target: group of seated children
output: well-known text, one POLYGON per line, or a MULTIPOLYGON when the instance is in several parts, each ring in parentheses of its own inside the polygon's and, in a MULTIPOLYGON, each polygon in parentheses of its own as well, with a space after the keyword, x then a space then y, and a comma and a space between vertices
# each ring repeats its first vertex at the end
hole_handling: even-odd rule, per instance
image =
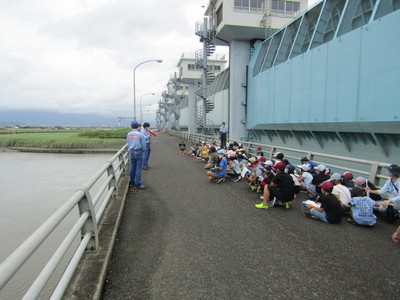
POLYGON ((296 198, 301 190, 308 194, 309 200, 303 202, 303 206, 310 209, 304 214, 309 217, 313 217, 327 223, 339 223, 343 215, 348 213, 350 222, 355 224, 373 226, 376 222, 375 210, 385 213, 388 222, 392 223, 395 218, 395 212, 400 210, 400 166, 393 164, 386 168, 389 178, 381 189, 378 189, 364 177, 358 177, 353 182, 353 176, 349 171, 343 174, 333 173, 326 166, 317 164, 311 161, 306 157, 302 158, 298 169, 285 158, 283 153, 277 153, 274 161, 268 160, 264 157, 261 147, 258 147, 255 155, 248 158, 245 150, 242 144, 233 143, 227 145, 227 149, 221 149, 214 143, 208 144, 204 142, 194 144, 187 153, 183 140, 179 145, 181 153, 187 156, 192 156, 201 159, 206 163, 205 167, 209 180, 218 183, 224 182, 226 177, 230 177, 235 183, 245 177, 251 189, 263 194, 260 198, 264 201, 254 207, 261 209, 269 209, 269 200, 274 205, 279 204, 291 209, 292 200, 296 198))

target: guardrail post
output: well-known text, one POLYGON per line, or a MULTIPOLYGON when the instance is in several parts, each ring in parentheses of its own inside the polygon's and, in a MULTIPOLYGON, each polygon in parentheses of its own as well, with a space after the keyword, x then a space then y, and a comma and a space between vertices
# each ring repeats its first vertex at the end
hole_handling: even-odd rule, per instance
POLYGON ((272 160, 273 160, 273 156, 276 150, 276 147, 271 147, 270 151, 270 155, 269 159, 272 160))
POLYGON ((313 161, 313 158, 314 156, 312 152, 308 152, 307 154, 307 158, 312 161, 313 161))
POLYGON ((371 182, 375 185, 377 185, 379 183, 377 179, 377 174, 378 174, 380 170, 379 163, 377 162, 372 162, 370 171, 369 182, 371 182))
POLYGON ((79 212, 80 217, 85 211, 90 211, 90 215, 83 225, 81 229, 81 237, 83 238, 87 232, 91 232, 92 234, 89 242, 87 246, 86 251, 91 251, 95 252, 98 248, 98 232, 96 216, 92 200, 88 189, 81 189, 84 193, 84 195, 78 204, 79 212))
POLYGON ((114 168, 112 164, 112 162, 109 162, 110 165, 109 166, 107 169, 107 174, 108 176, 112 175, 112 178, 108 185, 108 189, 110 190, 112 186, 113 187, 115 188, 111 196, 114 197, 115 197, 119 194, 118 190, 118 186, 116 180, 116 176, 114 168))
POLYGON ((121 168, 121 172, 124 172, 126 168, 126 162, 124 158, 124 154, 125 153, 121 152, 118 157, 119 161, 119 162, 123 162, 120 167, 121 168))

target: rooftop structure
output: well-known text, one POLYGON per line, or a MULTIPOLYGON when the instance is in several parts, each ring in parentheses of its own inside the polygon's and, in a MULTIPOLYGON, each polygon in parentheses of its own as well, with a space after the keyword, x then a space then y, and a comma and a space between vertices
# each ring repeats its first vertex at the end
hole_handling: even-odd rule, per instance
POLYGON ((231 0, 227 1, 221 0, 210 0, 205 13, 210 18, 210 22, 216 31, 216 44, 225 45, 233 40, 241 40, 264 39, 290 21, 301 12, 307 8, 308 4, 307 0, 284 1, 280 0, 231 0))

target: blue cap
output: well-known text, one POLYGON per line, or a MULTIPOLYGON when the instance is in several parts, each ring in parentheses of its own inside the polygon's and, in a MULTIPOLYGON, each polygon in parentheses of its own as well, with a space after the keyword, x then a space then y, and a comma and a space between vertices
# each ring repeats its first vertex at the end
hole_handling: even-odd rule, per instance
POLYGON ((139 123, 136 121, 132 121, 131 123, 131 127, 138 127, 139 123))

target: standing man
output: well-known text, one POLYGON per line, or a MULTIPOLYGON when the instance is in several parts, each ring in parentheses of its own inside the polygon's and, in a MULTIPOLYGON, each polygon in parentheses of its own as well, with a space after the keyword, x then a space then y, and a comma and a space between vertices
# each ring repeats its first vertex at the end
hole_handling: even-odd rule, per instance
POLYGON ((222 122, 219 133, 220 133, 221 147, 221 148, 225 148, 226 147, 226 143, 227 135, 228 131, 229 131, 227 126, 225 126, 225 122, 222 122))
POLYGON ((150 168, 148 164, 150 154, 151 150, 150 145, 150 133, 149 129, 150 125, 147 121, 143 124, 143 128, 142 133, 143 134, 145 138, 145 142, 146 146, 144 150, 143 165, 143 170, 147 170, 150 168))
POLYGON ((131 161, 130 172, 130 185, 137 189, 144 189, 145 187, 141 182, 142 169, 143 159, 143 153, 145 148, 146 150, 145 137, 138 130, 139 125, 137 121, 132 121, 131 124, 132 130, 127 135, 127 141, 130 152, 131 161))

